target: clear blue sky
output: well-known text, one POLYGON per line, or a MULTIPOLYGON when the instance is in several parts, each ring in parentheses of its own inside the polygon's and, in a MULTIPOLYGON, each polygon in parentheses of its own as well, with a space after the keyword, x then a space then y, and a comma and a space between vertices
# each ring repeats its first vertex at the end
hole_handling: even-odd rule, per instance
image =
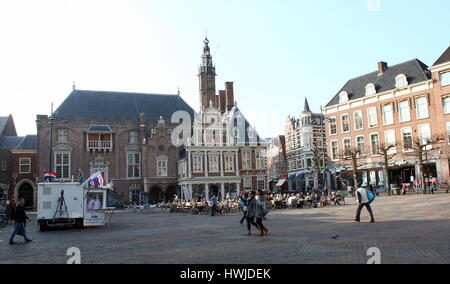
POLYGON ((202 42, 207 29, 218 74, 217 83, 220 88, 225 81, 234 81, 236 97, 239 106, 264 138, 283 133, 286 115, 297 115, 303 107, 304 96, 308 97, 312 109, 317 110, 328 102, 350 78, 375 71, 377 61, 386 61, 391 65, 417 57, 430 66, 450 44, 450 0, 381 0, 381 11, 369 11, 366 0, 170 0, 102 1, 30 0, 26 1, 1 1, 0 6, 0 91, 1 101, 0 115, 13 114, 19 134, 35 133, 35 114, 49 114, 51 101, 58 106, 71 91, 72 81, 81 89, 133 91, 175 94, 179 85, 183 96, 194 108, 198 109, 198 80, 196 76, 202 50, 202 42))

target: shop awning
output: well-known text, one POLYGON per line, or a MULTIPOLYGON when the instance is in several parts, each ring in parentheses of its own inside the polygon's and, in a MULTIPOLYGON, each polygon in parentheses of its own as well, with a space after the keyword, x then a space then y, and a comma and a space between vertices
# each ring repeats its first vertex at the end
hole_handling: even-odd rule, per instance
POLYGON ((289 176, 289 180, 295 180, 296 174, 291 175, 289 176))
POLYGON ((280 179, 276 185, 278 187, 279 187, 283 186, 286 181, 286 179, 281 179, 281 181, 280 179))

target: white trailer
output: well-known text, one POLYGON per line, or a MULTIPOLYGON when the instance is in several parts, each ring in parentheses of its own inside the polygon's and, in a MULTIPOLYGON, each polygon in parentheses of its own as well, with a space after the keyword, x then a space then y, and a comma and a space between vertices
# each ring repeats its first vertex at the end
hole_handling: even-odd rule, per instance
POLYGON ((66 226, 82 228, 84 226, 100 226, 104 225, 104 213, 101 211, 105 208, 106 200, 106 189, 84 189, 82 185, 78 183, 58 183, 38 183, 38 213, 37 217, 40 230, 44 231, 49 227, 66 227, 66 226))

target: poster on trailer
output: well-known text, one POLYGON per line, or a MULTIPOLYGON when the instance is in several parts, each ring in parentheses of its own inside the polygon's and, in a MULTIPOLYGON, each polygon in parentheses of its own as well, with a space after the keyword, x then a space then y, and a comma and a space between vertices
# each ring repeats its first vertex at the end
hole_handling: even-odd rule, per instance
POLYGON ((104 190, 94 190, 90 189, 85 191, 84 206, 84 226, 87 227, 105 226, 105 214, 103 210, 105 202, 106 195, 104 190))

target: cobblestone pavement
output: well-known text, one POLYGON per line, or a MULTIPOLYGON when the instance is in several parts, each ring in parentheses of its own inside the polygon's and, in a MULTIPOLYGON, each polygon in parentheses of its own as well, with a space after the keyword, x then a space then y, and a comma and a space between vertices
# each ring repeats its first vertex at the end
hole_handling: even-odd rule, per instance
POLYGON ((366 263, 369 258, 366 252, 371 247, 378 247, 381 251, 381 263, 450 263, 450 195, 440 194, 439 195, 395 197, 379 197, 373 205, 377 223, 370 225, 366 210, 363 211, 363 223, 353 223, 356 206, 355 200, 348 200, 348 205, 341 207, 330 207, 310 209, 274 211, 269 216, 266 224, 270 231, 269 235, 262 238, 255 235, 250 237, 244 235, 245 227, 238 224, 239 216, 186 216, 174 214, 158 215, 147 215, 127 213, 116 213, 109 227, 97 229, 69 230, 38 232, 35 221, 29 224, 29 236, 35 240, 29 244, 24 244, 22 239, 16 238, 17 245, 13 246, 8 245, 8 238, 13 226, 0 229, 0 263, 65 263, 68 258, 65 253, 69 247, 80 247, 82 263, 164 263, 187 264, 258 264, 313 263, 366 263), (335 240, 331 237, 336 235, 340 236, 335 240))

